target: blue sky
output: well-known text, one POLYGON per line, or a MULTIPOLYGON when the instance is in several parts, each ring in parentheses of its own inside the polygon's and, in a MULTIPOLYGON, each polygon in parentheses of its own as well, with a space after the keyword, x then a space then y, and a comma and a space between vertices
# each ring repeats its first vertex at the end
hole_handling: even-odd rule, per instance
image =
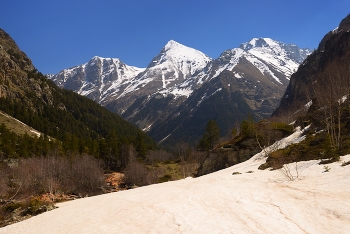
POLYGON ((214 0, 97 0, 2 0, 0 7, 0 27, 8 33, 32 60, 37 69, 43 73, 58 73, 60 70, 84 63, 96 55, 104 57, 120 58, 125 64, 141 67, 146 67, 153 57, 158 54, 164 45, 171 39, 185 45, 199 50, 213 58, 217 58, 224 50, 234 48, 255 37, 268 37, 287 43, 294 43, 301 47, 315 48, 326 33, 338 26, 339 22, 350 12, 350 0, 296 0, 292 1, 284 0, 214 0))

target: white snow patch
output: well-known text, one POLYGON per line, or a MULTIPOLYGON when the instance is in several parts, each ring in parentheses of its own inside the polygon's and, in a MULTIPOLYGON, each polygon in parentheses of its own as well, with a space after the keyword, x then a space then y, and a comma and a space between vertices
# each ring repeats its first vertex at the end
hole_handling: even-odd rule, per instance
POLYGON ((197 104, 198 107, 205 99, 206 99, 212 96, 218 92, 222 90, 222 88, 220 88, 218 89, 208 96, 207 97, 207 93, 206 93, 202 96, 200 100, 197 104))
MULTIPOLYGON (((252 159, 221 171, 197 178, 187 178, 182 180, 143 187, 135 189, 72 201, 58 204, 59 208, 9 226, 0 229, 0 233, 49 233, 53 231, 57 233, 347 233, 350 227, 349 217, 350 211, 350 203, 348 196, 350 189, 347 185, 350 177, 350 170, 346 167, 341 167, 339 163, 329 164, 330 172, 324 173, 323 165, 319 165, 317 160, 298 163, 300 179, 290 182, 286 181, 280 171, 261 171, 256 169, 262 162, 252 159), (233 172, 240 172, 240 175, 232 175, 233 172), (245 173, 252 170, 254 173, 245 173)), ((350 154, 342 157, 344 161, 350 161, 350 154)))
POLYGON ((176 88, 171 89, 171 91, 170 92, 176 96, 186 96, 188 98, 191 94, 193 91, 190 87, 186 88, 174 87, 176 88))
POLYGON ((312 100, 310 101, 306 104, 305 105, 305 106, 307 109, 310 108, 310 107, 312 104, 313 103, 312 100))
POLYGON ((31 129, 30 132, 34 133, 37 137, 40 137, 41 135, 41 133, 37 131, 31 129))
POLYGON ((161 143, 166 140, 170 135, 171 137, 171 134, 168 135, 162 139, 159 143, 161 143))
POLYGON ((154 123, 151 124, 147 127, 143 129, 144 132, 148 132, 151 128, 153 124, 154 123))
POLYGON ((280 149, 283 149, 292 144, 298 143, 304 140, 305 138, 305 136, 303 136, 303 133, 309 129, 310 125, 301 130, 300 127, 297 127, 294 133, 287 137, 275 142, 275 143, 268 147, 267 147, 259 153, 253 156, 253 158, 258 159, 266 159, 269 153, 276 151, 280 149))
POLYGON ((235 73, 234 76, 237 78, 242 78, 242 77, 239 73, 235 73))
POLYGON ((275 76, 275 74, 271 71, 267 65, 261 61, 258 57, 254 56, 247 56, 246 59, 256 67, 263 75, 268 74, 273 78, 279 83, 282 84, 282 83, 279 78, 275 76))
MULTIPOLYGON (((348 185, 350 177, 350 166, 341 167, 342 161, 350 161, 350 155, 341 156, 341 162, 337 162, 326 165, 331 169, 326 173, 323 165, 319 165, 319 160, 298 162, 299 179, 289 182, 280 171, 258 170, 258 166, 265 162, 266 158, 256 155, 247 161, 217 172, 196 178, 187 178, 182 180, 164 183, 113 193, 56 204, 59 208, 33 217, 24 221, 1 228, 0 233, 25 233, 30 234, 53 233, 282 233, 347 233, 350 229, 350 189, 348 185), (233 176, 233 172, 241 173, 233 176)), ((292 142, 300 137, 302 130, 298 130, 291 138, 282 142, 292 142)), ((289 164, 292 173, 295 173, 293 164, 289 164)))
POLYGON ((332 30, 332 34, 337 34, 338 32, 339 27, 336 27, 336 28, 332 30))
POLYGON ((345 95, 339 100, 338 101, 339 105, 345 102, 347 99, 348 98, 347 95, 345 95))

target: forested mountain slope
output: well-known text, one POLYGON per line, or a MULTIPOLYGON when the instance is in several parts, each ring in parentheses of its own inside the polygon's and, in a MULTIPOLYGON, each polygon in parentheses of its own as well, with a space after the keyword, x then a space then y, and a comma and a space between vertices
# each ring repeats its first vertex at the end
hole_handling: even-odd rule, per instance
POLYGON ((112 113, 90 99, 81 96, 71 91, 60 89, 51 81, 34 68, 29 58, 20 50, 16 44, 7 33, 0 29, 0 110, 25 123, 43 133, 63 142, 63 146, 81 152, 85 151, 94 155, 98 156, 108 149, 102 149, 107 146, 102 142, 109 137, 113 139, 119 146, 123 144, 132 144, 142 151, 155 147, 154 141, 135 126, 124 120, 116 114, 112 113))

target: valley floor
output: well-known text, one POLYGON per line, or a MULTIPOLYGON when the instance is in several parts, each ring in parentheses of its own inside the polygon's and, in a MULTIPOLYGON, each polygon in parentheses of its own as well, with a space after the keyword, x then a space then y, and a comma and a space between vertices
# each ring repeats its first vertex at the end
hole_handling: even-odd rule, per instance
MULTIPOLYGON (((304 233, 349 233, 350 227, 350 165, 341 167, 342 161, 350 161, 350 155, 341 157, 341 161, 326 165, 330 171, 326 172, 325 165, 319 165, 317 161, 298 162, 298 168, 299 178, 289 181, 280 170, 272 171, 267 170, 263 171, 256 169, 266 160, 256 155, 248 161, 220 171, 204 176, 142 187, 135 189, 76 200, 58 204, 59 208, 42 214, 21 222, 0 229, 0 233, 133 233, 304 233)), ((290 168, 293 175, 297 175, 293 163, 290 168)))

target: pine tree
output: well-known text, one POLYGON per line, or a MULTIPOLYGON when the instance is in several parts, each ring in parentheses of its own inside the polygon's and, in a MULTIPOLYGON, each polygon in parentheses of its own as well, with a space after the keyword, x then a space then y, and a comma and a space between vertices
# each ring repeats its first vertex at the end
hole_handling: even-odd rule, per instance
POLYGON ((201 140, 200 139, 200 143, 199 147, 204 150, 210 150, 214 149, 215 145, 218 141, 220 138, 220 130, 215 120, 210 120, 207 124, 205 132, 201 140))
POLYGON ((246 138, 253 137, 255 134, 255 123, 251 115, 249 115, 247 119, 243 120, 240 127, 242 137, 248 137, 246 138))
POLYGON ((147 153, 147 148, 145 143, 144 138, 139 132, 137 136, 136 151, 138 152, 138 156, 143 159, 144 159, 147 153))

